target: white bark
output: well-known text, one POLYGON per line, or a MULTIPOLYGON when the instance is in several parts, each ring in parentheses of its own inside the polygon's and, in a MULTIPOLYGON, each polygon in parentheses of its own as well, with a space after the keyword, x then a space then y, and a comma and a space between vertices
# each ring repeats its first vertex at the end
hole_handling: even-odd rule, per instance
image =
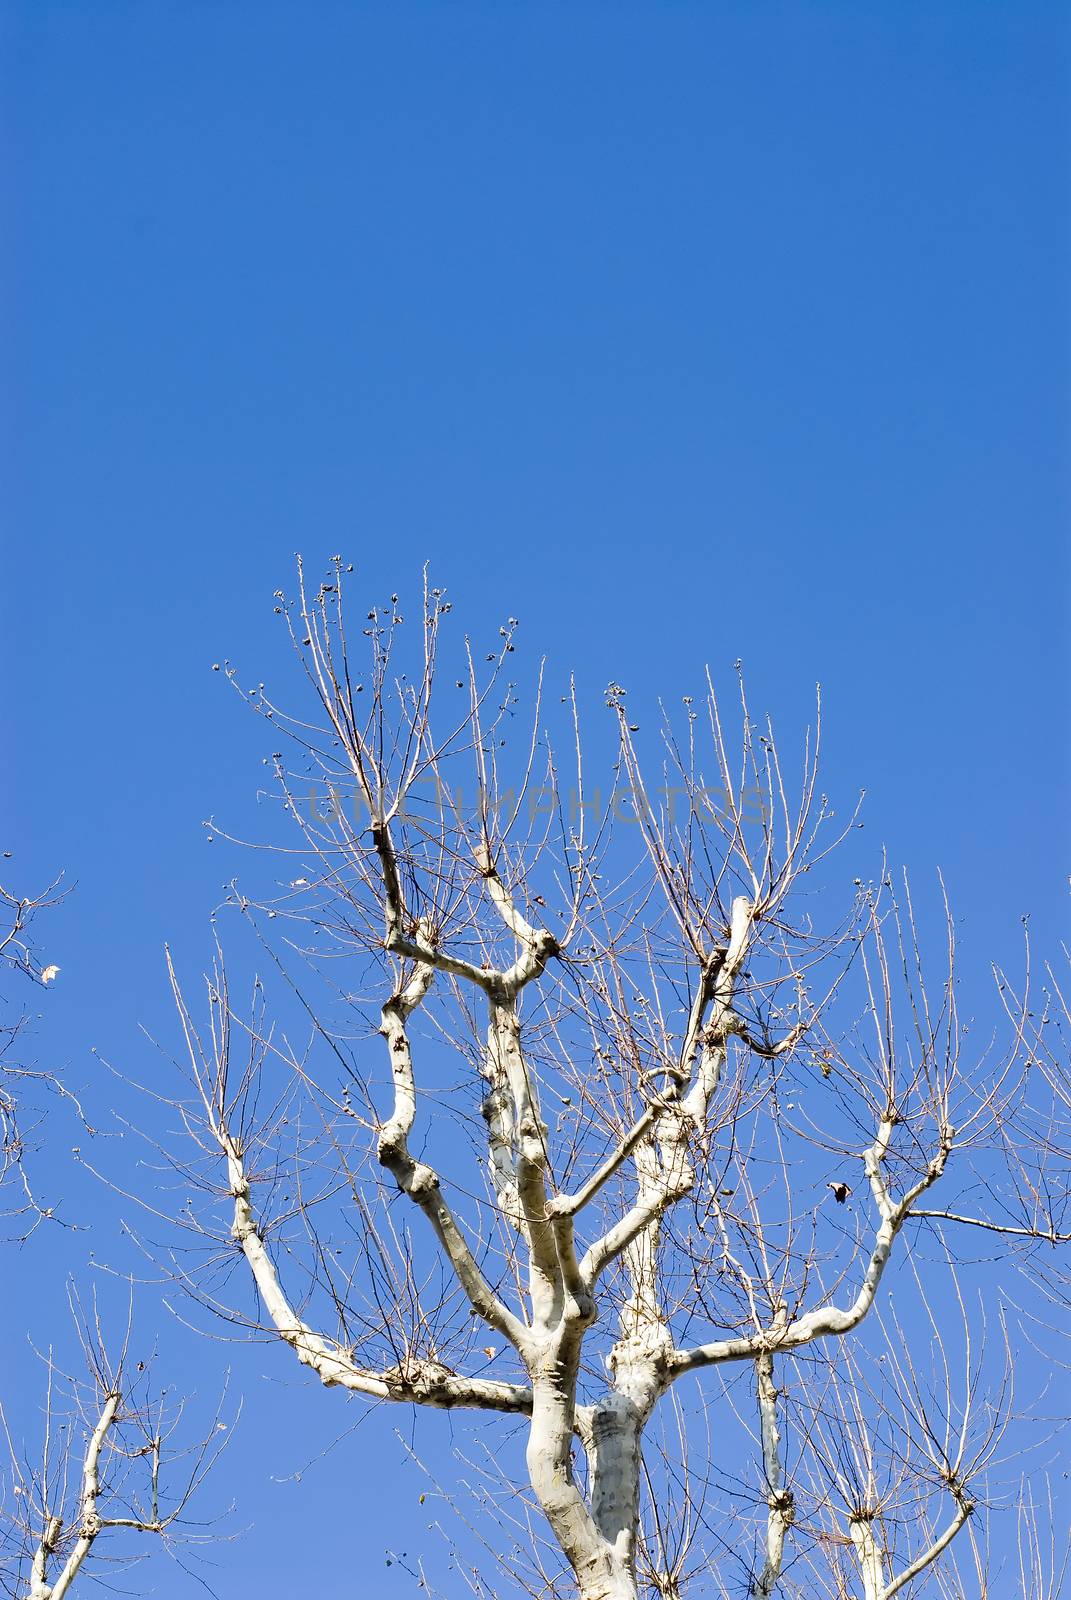
POLYGON ((82 1469, 79 1535, 54 1583, 49 1582, 48 1569, 62 1533, 63 1523, 59 1516, 49 1516, 32 1560, 30 1600, 63 1600, 75 1582, 96 1539, 104 1528, 125 1527, 146 1532, 159 1532, 158 1525, 127 1519, 107 1519, 101 1516, 98 1507, 101 1491, 101 1458, 107 1437, 115 1422, 120 1404, 120 1394, 114 1393, 106 1396, 100 1413, 87 1442, 82 1469))
MULTIPOLYGON (((746 957, 752 923, 753 905, 746 897, 738 897, 733 904, 729 947, 707 959, 691 1011, 673 1089, 667 1094, 665 1107, 653 1120, 654 1137, 661 1161, 661 1172, 656 1180, 648 1168, 646 1179, 641 1172, 638 1196, 630 1211, 587 1251, 580 1265, 584 1280, 593 1287, 601 1273, 653 1222, 689 1191, 694 1178, 688 1147, 689 1130, 701 1129, 724 1066, 728 1040, 735 1024, 732 1008, 734 981, 746 957)), ((637 1138, 633 1129, 620 1148, 618 1164, 625 1159, 625 1151, 642 1150, 645 1134, 637 1138)))
POLYGON ((50 1559, 54 1555, 63 1527, 62 1519, 57 1516, 49 1516, 32 1559, 30 1586, 30 1600, 49 1600, 53 1592, 52 1587, 48 1581, 48 1568, 50 1559))
POLYGON ((595 1521, 589 1506, 575 1480, 572 1462, 572 1445, 576 1421, 575 1392, 579 1339, 575 1333, 565 1339, 557 1352, 543 1359, 541 1373, 534 1378, 532 1420, 525 1454, 532 1488, 562 1550, 574 1570, 583 1600, 635 1600, 635 1589, 622 1587, 629 1575, 614 1561, 614 1554, 595 1521))
POLYGON ((757 1396, 760 1415, 761 1444, 768 1510, 765 1552, 763 1568, 753 1584, 753 1593, 757 1600, 769 1600, 777 1587, 783 1563, 786 1537, 794 1519, 795 1510, 792 1492, 784 1487, 780 1429, 777 1408, 778 1393, 774 1379, 774 1360, 772 1352, 766 1350, 756 1359, 757 1396))
POLYGON ((953 1518, 944 1530, 920 1556, 913 1561, 886 1586, 880 1600, 889 1600, 930 1566, 949 1545, 974 1511, 974 1505, 958 1486, 954 1491, 957 1504, 953 1518))
POLYGON ((616 1595, 635 1596, 643 1429, 665 1385, 672 1342, 662 1306, 658 1276, 661 1221, 672 1205, 689 1192, 695 1178, 688 1144, 692 1132, 701 1128, 720 1078, 732 1025, 733 982, 744 960, 751 926, 752 903, 742 896, 734 903, 730 945, 706 963, 684 1038, 675 1084, 662 1102, 632 1128, 611 1158, 568 1205, 570 1215, 596 1194, 618 1167, 631 1156, 637 1175, 637 1197, 630 1211, 589 1249, 579 1266, 582 1282, 592 1288, 610 1261, 622 1255, 632 1291, 620 1314, 619 1337, 609 1357, 614 1385, 592 1408, 590 1426, 584 1440, 589 1460, 591 1515, 609 1554, 616 1595))
POLYGON ((882 1549, 874 1535, 872 1519, 869 1514, 858 1514, 849 1519, 849 1533, 856 1553, 863 1585, 863 1600, 883 1600, 885 1592, 882 1549))
POLYGON ((78 1539, 54 1584, 49 1586, 45 1578, 47 1563, 46 1547, 49 1552, 60 1534, 59 1518, 50 1519, 50 1525, 39 1549, 42 1559, 39 1566, 36 1556, 32 1578, 31 1600, 63 1600, 74 1582, 103 1524, 97 1508, 100 1491, 100 1458, 106 1437, 115 1420, 120 1398, 117 1393, 108 1396, 88 1442, 84 1459, 81 1504, 81 1525, 78 1539))
POLYGON ((402 1190, 418 1205, 430 1222, 474 1311, 520 1350, 528 1338, 523 1324, 511 1314, 486 1282, 444 1198, 437 1172, 425 1163, 414 1161, 407 1144, 416 1117, 416 1092, 410 1043, 406 1028, 407 1019, 424 998, 434 973, 430 967, 418 967, 408 985, 383 1006, 381 1031, 388 1045, 395 1096, 394 1111, 382 1126, 378 1142, 379 1161, 393 1174, 402 1190))
POLYGON ((956 1504, 955 1513, 947 1526, 922 1553, 886 1584, 884 1573, 889 1563, 888 1554, 875 1534, 876 1514, 869 1510, 855 1512, 848 1520, 849 1535, 855 1550, 864 1591, 863 1600, 890 1600, 935 1562, 956 1536, 973 1513, 974 1506, 959 1483, 953 1479, 950 1489, 956 1504))

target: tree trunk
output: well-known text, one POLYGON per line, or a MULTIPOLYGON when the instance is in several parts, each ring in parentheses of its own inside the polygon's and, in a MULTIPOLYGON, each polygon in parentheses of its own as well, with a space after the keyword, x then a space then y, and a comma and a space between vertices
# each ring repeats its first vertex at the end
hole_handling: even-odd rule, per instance
POLYGON ((594 1408, 589 1449, 592 1513, 597 1528, 613 1553, 615 1565, 630 1575, 634 1569, 636 1537, 639 1513, 640 1435, 642 1423, 638 1409, 630 1398, 616 1390, 606 1395, 594 1408))
MULTIPOLYGON (((557 1369, 534 1380, 532 1420, 526 1454, 530 1479, 534 1492, 558 1542, 576 1576, 580 1600, 639 1600, 631 1560, 634 1516, 619 1544, 611 1541, 596 1522, 593 1512, 575 1481, 573 1470, 574 1415, 572 1373, 557 1369)), ((630 1497, 626 1488, 622 1505, 630 1497)), ((617 1459, 611 1446, 610 1459, 617 1459)))

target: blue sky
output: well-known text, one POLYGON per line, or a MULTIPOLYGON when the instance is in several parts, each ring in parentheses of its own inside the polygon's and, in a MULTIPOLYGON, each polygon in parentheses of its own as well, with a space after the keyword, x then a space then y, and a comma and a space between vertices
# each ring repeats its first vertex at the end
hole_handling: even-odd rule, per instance
MULTIPOLYGON (((414 590, 426 560, 473 632, 520 615, 526 648, 577 676, 593 720, 610 677, 651 701, 695 690, 705 662, 723 674, 742 656, 753 699, 792 740, 808 718, 815 681, 824 684, 830 793, 868 789, 866 841, 925 878, 942 867, 980 983, 991 955, 1012 959, 1025 912, 1044 949, 1064 922, 1068 860, 1068 12, 1059 4, 504 4, 34 3, 2 5, 5 254, 3 819, 11 882, 30 889, 62 867, 78 889, 48 928, 48 956, 64 970, 44 1002, 37 1054, 93 1096, 105 1095, 90 1045, 137 1074, 148 1057, 138 1026, 169 1026, 161 951, 166 937, 196 971, 207 949, 207 915, 241 860, 204 840, 205 816, 254 825, 265 737, 210 666, 229 657, 253 680, 289 673, 271 606, 299 548, 315 564, 342 550, 373 597, 414 590)), ((318 1579, 338 1575, 355 1538, 371 1551, 401 1537, 385 1500, 362 1525, 342 1483, 274 1484, 346 1423, 332 1395, 310 1400, 281 1357, 237 1349, 229 1355, 251 1407, 234 1451, 249 1476, 242 1514, 279 1534, 222 1550, 222 1588, 235 1599, 308 1584, 298 1535, 320 1494, 338 1495, 346 1525, 327 1524, 318 1579), (287 1444, 265 1467, 280 1418, 287 1444)), ((14 1264, 15 1279, 51 1323, 82 1241, 37 1241, 14 1264)), ((390 1481, 392 1417, 361 1426, 378 1481, 390 1481)), ((216 1355, 173 1329, 192 1386, 212 1386, 216 1355)), ((81 1179, 54 1149, 49 1186, 75 1196, 81 1179)), ((187 1594, 183 1577, 155 1568, 160 1595, 187 1594)), ((342 1478, 371 1471, 353 1443, 342 1478)))

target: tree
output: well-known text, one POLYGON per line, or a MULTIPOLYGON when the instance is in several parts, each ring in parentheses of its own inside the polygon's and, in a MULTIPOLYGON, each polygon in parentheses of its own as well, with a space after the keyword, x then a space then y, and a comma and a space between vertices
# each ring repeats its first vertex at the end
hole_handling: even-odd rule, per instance
MULTIPOLYGON (((0 1423, 7 1445, 7 1465, 0 1469, 0 1587, 15 1600, 63 1600, 83 1578, 117 1573, 142 1559, 128 1547, 132 1535, 152 1535, 173 1554, 214 1537, 205 1523, 194 1527, 186 1521, 190 1503, 230 1435, 218 1410, 205 1436, 183 1444, 176 1437, 185 1403, 172 1392, 152 1390, 153 1352, 138 1361, 127 1358, 132 1331, 130 1318, 117 1355, 110 1354, 96 1309, 86 1315, 72 1288, 70 1296, 85 1375, 67 1374, 53 1342, 49 1344, 42 1435, 31 1447, 22 1447, 0 1399, 0 1423)), ((58 879, 39 896, 24 896, 0 886, 0 971, 14 979, 0 1018, 0 1182, 10 1200, 2 1214, 22 1244, 45 1222, 78 1232, 89 1225, 64 1219, 42 1203, 27 1161, 27 1118, 31 1120, 34 1138, 46 1143, 53 1132, 33 1094, 40 1090, 73 1106, 86 1133, 94 1134, 75 1092, 54 1073, 28 1062, 23 1045, 33 1017, 20 1002, 18 986, 26 982, 46 988, 58 977, 59 965, 41 959, 34 937, 34 919, 63 900, 58 879)), ((12 1389, 12 1363, 5 1370, 12 1389)))
POLYGON ((152 1389, 152 1353, 140 1360, 130 1359, 131 1322, 117 1356, 109 1355, 96 1311, 87 1317, 76 1300, 72 1302, 84 1360, 84 1377, 67 1376, 48 1353, 44 1433, 31 1452, 16 1447, 1 1406, 0 1419, 7 1437, 9 1464, 2 1476, 4 1513, 0 1522, 0 1583, 15 1600, 63 1600, 84 1575, 113 1578, 140 1560, 143 1553, 130 1548, 130 1536, 152 1535, 176 1558, 182 1545, 203 1544, 214 1536, 207 1524, 188 1521, 189 1504, 228 1441, 228 1426, 218 1409, 204 1436, 183 1443, 176 1435, 186 1404, 178 1395, 152 1389))
MULTIPOLYGON (((981 1514, 1001 1500, 992 1475, 1015 1423, 1006 1306, 989 1314, 960 1282, 942 1191, 983 1177, 992 1207, 1018 1205, 1022 1225, 1000 1239, 1008 1272, 1055 1226, 1064 1168, 1031 1198, 1015 1133, 1031 1095, 1028 997, 1006 1004, 1009 1027, 977 1047, 959 1014, 953 918, 944 908, 937 981, 923 958, 911 893, 884 865, 837 910, 833 849, 853 836, 818 787, 818 732, 808 739, 794 785, 768 725, 753 721, 742 689, 733 734, 713 689, 664 723, 657 776, 649 776, 624 687, 605 693, 616 730, 612 792, 596 794, 582 758, 576 690, 566 694, 568 781, 544 732, 541 680, 519 762, 512 755, 521 693, 507 678, 518 630, 511 618, 483 664, 446 671, 440 634, 450 603, 426 591, 418 660, 406 661, 398 596, 366 613, 361 671, 339 558, 325 582, 279 603, 316 709, 289 715, 259 687, 246 697, 297 752, 271 754, 280 802, 299 832, 277 891, 233 895, 308 1022, 307 1043, 273 1026, 260 976, 249 1013, 234 1004, 220 948, 208 983, 209 1023, 203 1030, 171 971, 195 1089, 182 1114, 201 1146, 189 1177, 206 1201, 196 1223, 225 1252, 238 1246, 259 1297, 252 1314, 175 1263, 194 1294, 250 1327, 266 1327, 324 1382, 378 1400, 520 1420, 527 1481, 561 1566, 522 1517, 509 1571, 531 1560, 530 1592, 606 1600, 677 1596, 699 1576, 709 1594, 864 1596, 982 1592, 994 1565, 981 1514), (703 1449, 691 1419, 703 1383, 718 1419, 716 1451, 703 1449), (323 980, 293 976, 295 955, 323 980), (754 1424, 740 1412, 746 1375, 754 1424), (411 1232, 396 1195, 423 1225, 411 1232)), ((1034 1502, 1013 1494, 1031 1562, 1042 1560, 1034 1502)))

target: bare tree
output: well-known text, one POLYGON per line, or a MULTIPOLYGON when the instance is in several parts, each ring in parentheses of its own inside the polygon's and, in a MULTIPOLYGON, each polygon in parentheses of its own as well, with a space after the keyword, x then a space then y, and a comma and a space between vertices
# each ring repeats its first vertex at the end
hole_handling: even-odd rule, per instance
MULTIPOLYGON (((604 1600, 702 1593, 860 1596, 984 1592, 995 1561, 979 1530, 992 1506, 1036 1528, 1035 1501, 994 1485, 993 1467, 1015 1413, 1003 1328, 987 1341, 943 1237, 957 1210, 935 1196, 983 1169, 1007 1186, 1023 1175, 1008 1154, 1029 1089, 1027 1005, 1008 1002, 1007 1027, 976 1045, 959 1015, 952 916, 939 918, 940 970, 931 975, 909 890, 884 867, 840 902, 832 851, 854 828, 819 791, 816 731, 792 780, 768 725, 753 720, 744 694, 728 720, 713 690, 664 721, 652 771, 623 686, 605 693, 616 734, 601 785, 584 768, 575 691, 563 695, 569 757, 563 773, 551 748, 540 684, 515 756, 520 693, 508 676, 518 631, 512 618, 480 666, 442 662, 443 593, 426 591, 416 662, 407 660, 397 595, 352 621, 339 559, 325 582, 279 604, 312 695, 310 711, 290 716, 260 686, 247 699, 292 745, 271 755, 280 800, 296 830, 277 890, 234 893, 308 1028, 273 1026, 260 977, 248 1012, 234 1003, 220 955, 208 980, 209 1022, 202 1029, 172 972, 194 1087, 181 1112, 200 1152, 186 1167, 183 1226, 201 1239, 213 1277, 199 1276, 176 1254, 174 1269, 208 1305, 278 1338, 324 1382, 382 1401, 495 1414, 523 1434, 528 1496, 551 1534, 551 1555, 518 1501, 516 1550, 530 1559, 530 1592, 604 1600), (257 1312, 218 1288, 218 1268, 238 1248, 257 1289, 257 1312), (704 1380, 714 1445, 705 1450, 693 1420, 704 1380), (970 1548, 975 1576, 959 1577, 954 1553, 970 1548), (895 1278, 896 1314, 874 1311, 895 1278), (967 1329, 957 1369, 948 1327, 967 1329)), ((1006 1243, 1013 1271, 1067 1201, 1050 1186, 1006 1243)))
MULTIPOLYGON (((0 1398, 0 1426, 6 1439, 8 1464, 0 1470, 0 1587, 15 1600, 62 1600, 81 1578, 116 1574, 142 1559, 129 1545, 133 1536, 153 1534, 173 1557, 216 1536, 209 1524, 188 1522, 189 1503, 227 1441, 229 1427, 218 1410, 204 1436, 186 1444, 178 1436, 185 1403, 172 1392, 152 1390, 153 1353, 130 1357, 131 1321, 117 1354, 109 1353, 95 1309, 87 1316, 72 1291, 72 1303, 85 1375, 68 1376, 53 1345, 49 1348, 42 1434, 28 1450, 20 1446, 0 1398)), ((26 898, 0 886, 0 969, 11 981, 3 993, 0 1020, 0 1180, 5 1186, 5 1221, 12 1225, 7 1243, 26 1242, 42 1222, 55 1221, 74 1232, 89 1225, 65 1220, 41 1201, 26 1151, 50 1140, 44 1101, 57 1096, 73 1107, 87 1133, 94 1132, 74 1091, 52 1072, 29 1061, 25 1043, 34 1019, 19 993, 26 982, 43 989, 55 982, 60 966, 42 957, 35 936, 34 919, 64 899, 58 880, 40 895, 26 898)), ((9 1397, 14 1391, 13 1364, 4 1364, 9 1397)))
POLYGON ((87 1318, 76 1301, 73 1305, 84 1361, 84 1376, 66 1376, 49 1353, 42 1437, 29 1450, 17 1447, 1 1407, 0 1419, 7 1437, 9 1467, 2 1477, 3 1511, 0 1527, 0 1581, 14 1600, 62 1600, 84 1575, 110 1579, 143 1559, 144 1551, 131 1547, 136 1536, 153 1535, 174 1559, 218 1536, 209 1523, 189 1521, 190 1502, 227 1443, 229 1426, 218 1408, 204 1435, 185 1442, 178 1434, 186 1403, 171 1391, 156 1392, 152 1385, 153 1356, 131 1357, 131 1322, 117 1355, 109 1355, 96 1312, 87 1318))

